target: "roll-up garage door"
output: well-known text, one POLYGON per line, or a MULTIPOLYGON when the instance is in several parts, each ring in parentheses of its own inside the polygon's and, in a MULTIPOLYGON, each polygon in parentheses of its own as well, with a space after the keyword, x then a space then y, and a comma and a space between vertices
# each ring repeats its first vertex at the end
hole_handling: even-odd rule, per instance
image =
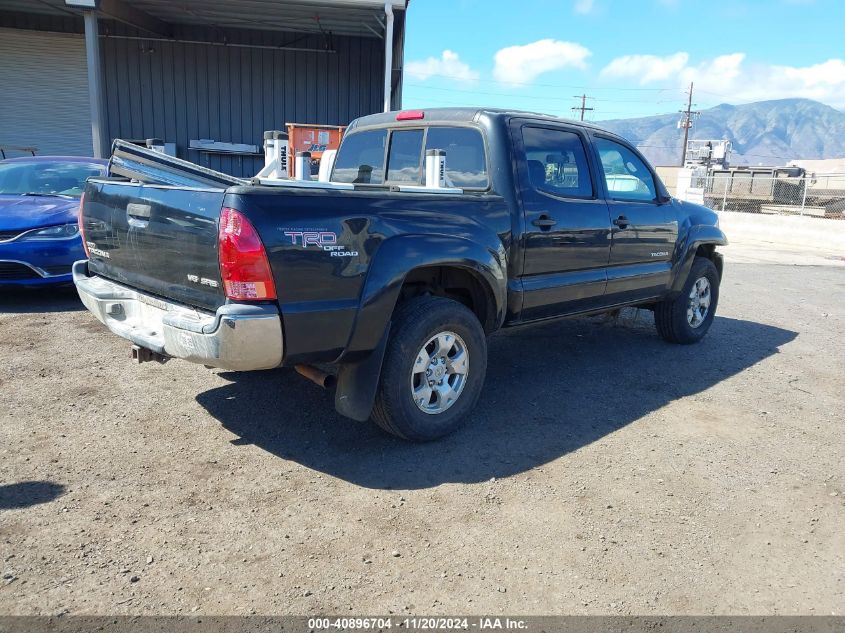
MULTIPOLYGON (((80 35, 62 34, 0 28, 0 146, 19 146, 36 147, 39 155, 74 155, 91 156, 93 152, 92 142, 84 38, 80 35)), ((6 155, 21 155, 15 152, 6 155)))

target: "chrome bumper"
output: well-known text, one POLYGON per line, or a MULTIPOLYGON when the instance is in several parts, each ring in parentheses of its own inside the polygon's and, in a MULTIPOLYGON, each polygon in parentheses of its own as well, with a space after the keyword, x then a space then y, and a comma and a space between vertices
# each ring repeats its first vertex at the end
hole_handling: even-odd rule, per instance
POLYGON ((228 304, 222 306, 214 313, 203 312, 156 298, 103 278, 87 274, 87 261, 79 261, 73 265, 73 279, 83 305, 114 333, 139 346, 164 355, 206 365, 240 371, 272 368, 281 365, 283 356, 283 338, 281 318, 277 307, 268 305, 228 304))

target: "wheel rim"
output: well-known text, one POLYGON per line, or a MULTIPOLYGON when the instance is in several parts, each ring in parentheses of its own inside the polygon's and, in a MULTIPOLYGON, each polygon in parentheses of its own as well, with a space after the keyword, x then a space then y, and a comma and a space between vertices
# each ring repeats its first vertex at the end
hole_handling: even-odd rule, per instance
POLYGON ((708 315, 711 301, 711 285, 709 281, 706 277, 701 277, 695 281, 690 291, 687 310, 687 320, 689 325, 693 328, 697 328, 704 322, 708 315))
POLYGON ((412 397, 417 407, 426 414, 439 414, 451 407, 458 399, 466 385, 469 367, 469 356, 467 346, 461 337, 450 331, 443 331, 430 338, 421 348, 416 357, 411 372, 411 385, 412 397))

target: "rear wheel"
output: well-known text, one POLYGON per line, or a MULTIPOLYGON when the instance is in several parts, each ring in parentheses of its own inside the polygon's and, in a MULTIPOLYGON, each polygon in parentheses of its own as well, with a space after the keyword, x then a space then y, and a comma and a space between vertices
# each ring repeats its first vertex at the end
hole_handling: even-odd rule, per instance
POLYGON ((413 299, 401 305, 394 316, 391 336, 386 350, 378 392, 373 412, 373 420, 383 429, 402 438, 417 441, 429 441, 446 435, 457 429, 478 400, 486 374, 487 352, 484 332, 476 316, 462 304, 446 298, 427 296, 413 299))
POLYGON ((656 304, 654 312, 657 331, 662 338, 670 342, 684 344, 694 343, 702 339, 712 324, 719 297, 719 274, 713 262, 703 257, 696 257, 684 288, 677 297, 656 304))

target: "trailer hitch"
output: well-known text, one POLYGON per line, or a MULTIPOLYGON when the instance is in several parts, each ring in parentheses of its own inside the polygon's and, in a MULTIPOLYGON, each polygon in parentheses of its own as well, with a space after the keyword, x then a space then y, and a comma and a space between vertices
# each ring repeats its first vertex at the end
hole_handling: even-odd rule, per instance
POLYGON ((139 364, 141 363, 153 361, 163 364, 167 362, 171 357, 153 351, 138 345, 132 345, 131 350, 131 358, 139 364))

